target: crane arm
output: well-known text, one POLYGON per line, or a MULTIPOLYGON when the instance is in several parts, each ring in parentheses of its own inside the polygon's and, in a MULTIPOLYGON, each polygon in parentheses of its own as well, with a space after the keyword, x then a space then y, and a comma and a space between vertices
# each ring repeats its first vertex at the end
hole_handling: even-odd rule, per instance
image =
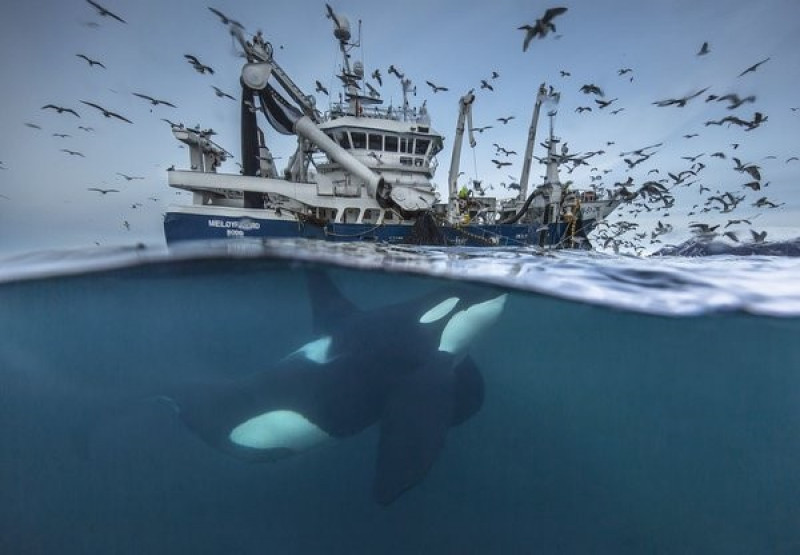
POLYGON ((457 181, 459 170, 462 145, 466 121, 469 131, 469 136, 470 146, 474 148, 476 143, 473 132, 472 113, 472 108, 475 98, 474 92, 470 91, 459 100, 459 113, 453 145, 450 168, 448 176, 449 194, 449 215, 452 220, 456 217, 456 205, 458 193, 457 188, 457 181))

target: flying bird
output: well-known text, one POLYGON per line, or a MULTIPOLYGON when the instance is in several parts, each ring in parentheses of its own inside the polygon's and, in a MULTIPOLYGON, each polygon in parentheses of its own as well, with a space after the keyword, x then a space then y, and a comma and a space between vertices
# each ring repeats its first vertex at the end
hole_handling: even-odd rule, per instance
POLYGON ((71 137, 71 135, 63 133, 53 133, 52 136, 60 138, 67 138, 71 137))
POLYGON ((610 100, 605 100, 595 99, 595 102, 599 105, 599 109, 603 109, 607 107, 617 100, 618 100, 618 98, 614 98, 610 100))
POLYGON ((42 129, 41 126, 38 125, 33 123, 27 122, 26 121, 25 125, 30 128, 35 129, 41 130, 42 129))
POLYGON ((382 86, 382 77, 379 69, 375 69, 372 74, 372 78, 376 80, 378 82, 379 86, 382 86))
POLYGON ((388 69, 388 73, 396 75, 401 81, 404 77, 404 76, 394 65, 390 65, 388 69))
POLYGON ((83 54, 76 54, 76 57, 78 57, 83 59, 92 67, 96 65, 101 67, 106 70, 106 66, 102 63, 96 60, 92 59, 87 56, 83 54))
POLYGON ((244 26, 239 22, 231 19, 224 14, 220 11, 211 7, 207 7, 210 11, 219 17, 223 24, 227 25, 231 25, 237 27, 242 30, 244 30, 244 26))
POLYGON ((448 88, 443 86, 439 86, 431 82, 426 80, 426 84, 431 87, 431 88, 434 94, 440 91, 446 91, 450 90, 448 88))
POLYGON ((594 94, 600 96, 604 96, 603 91, 597 85, 591 84, 584 84, 579 90, 586 94, 594 94))
POLYGON ((214 90, 217 97, 224 98, 228 98, 232 100, 236 100, 235 97, 223 91, 217 87, 212 85, 212 87, 214 90))
POLYGON ((71 156, 75 156, 86 157, 80 152, 67 149, 60 149, 61 151, 66 153, 71 156))
POLYGON ((523 44, 523 52, 527 51, 530 43, 535 37, 543 38, 551 31, 555 32, 556 28, 552 21, 556 17, 566 12, 568 8, 562 7, 549 8, 539 20, 538 18, 533 25, 524 25, 517 28, 520 30, 525 30, 526 32, 523 44))
POLYGON ((122 177, 127 181, 138 180, 143 180, 144 178, 145 177, 135 176, 130 176, 123 173, 117 172, 117 176, 118 175, 122 177))
POLYGON ((70 113, 76 116, 76 117, 80 117, 78 113, 74 109, 61 107, 51 104, 47 104, 41 108, 42 110, 47 109, 51 109, 55 110, 60 114, 65 112, 70 113))
POLYGON ((510 120, 515 119, 515 116, 511 115, 512 116, 505 117, 501 117, 497 118, 497 121, 504 123, 502 124, 507 124, 510 120))
POLYGON ((676 99, 669 99, 653 102, 653 104, 660 107, 664 107, 674 105, 678 107, 685 107, 688 102, 692 99, 702 94, 711 87, 707 87, 693 94, 689 95, 676 99))
POLYGON ((710 51, 708 42, 703 42, 700 49, 697 53, 697 56, 700 56, 707 55, 710 51))
POLYGON ((119 192, 119 190, 115 189, 105 189, 94 187, 90 188, 87 188, 88 191, 95 191, 100 193, 103 195, 114 192, 119 192))
POLYGON ((133 124, 133 122, 117 113, 108 110, 97 104, 86 101, 81 100, 80 102, 84 104, 92 107, 102 112, 103 116, 107 118, 116 118, 122 121, 133 124))
POLYGON ((770 60, 770 57, 765 58, 765 59, 758 62, 749 67, 739 74, 738 77, 741 77, 750 72, 755 72, 758 68, 760 66, 770 60))
POLYGON ((133 95, 143 99, 148 100, 154 107, 160 104, 175 108, 177 107, 172 103, 139 93, 133 93, 133 95))
POLYGON ((329 95, 329 92, 326 87, 324 87, 320 81, 316 79, 315 84, 316 88, 315 89, 316 92, 320 92, 326 95, 329 95))
POLYGON ((202 63, 199 60, 196 56, 185 54, 184 56, 187 60, 194 68, 198 73, 204 74, 207 72, 213 76, 214 72, 213 68, 202 63))
POLYGON ((492 91, 495 89, 487 82, 488 81, 482 79, 481 82, 481 89, 488 89, 492 91))
POLYGON ((128 23, 120 17, 113 13, 108 10, 99 4, 91 0, 86 0, 89 4, 93 6, 98 12, 100 16, 106 17, 110 17, 122 23, 128 23))
POLYGON ((716 98, 716 102, 729 101, 728 109, 735 109, 741 106, 742 104, 755 102, 756 98, 754 95, 750 95, 741 99, 736 93, 730 93, 716 98))

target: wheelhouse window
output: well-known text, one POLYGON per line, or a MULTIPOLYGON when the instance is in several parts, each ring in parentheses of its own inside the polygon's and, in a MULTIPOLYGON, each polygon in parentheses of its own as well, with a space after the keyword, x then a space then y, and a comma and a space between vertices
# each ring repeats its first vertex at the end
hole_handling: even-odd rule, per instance
POLYGON ((427 151, 430 144, 430 140, 417 138, 415 143, 414 154, 419 155, 426 155, 427 151))
POLYGON ((350 135, 345 131, 337 131, 334 139, 343 149, 351 149, 350 135))
POLYGON ((368 136, 368 146, 369 150, 378 151, 383 151, 383 137, 382 135, 370 133, 368 136))
POLYGON ((400 140, 400 152, 405 153, 409 153, 409 154, 413 152, 413 139, 409 138, 401 137, 400 140))
POLYGON ((362 132, 351 132, 352 142, 352 149, 366 149, 366 134, 362 132))
POLYGON ((384 147, 385 151, 390 152, 398 152, 398 137, 393 135, 386 135, 385 138, 384 147))

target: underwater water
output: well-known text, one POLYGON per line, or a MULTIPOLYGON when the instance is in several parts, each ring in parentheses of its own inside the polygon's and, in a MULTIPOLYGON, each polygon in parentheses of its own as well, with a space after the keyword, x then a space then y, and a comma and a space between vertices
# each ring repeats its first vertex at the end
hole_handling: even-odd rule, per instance
MULTIPOLYGON (((404 250, 291 242, 251 248, 231 247, 180 253, 152 253, 145 249, 58 254, 14 260, 2 266, 0 288, 0 553, 673 553, 798 553, 800 544, 800 262, 787 257, 630 259, 588 253, 404 250), (486 384, 481 410, 448 432, 444 446, 423 480, 385 507, 371 499, 379 431, 376 425, 333 444, 276 462, 246 462, 215 449, 189 430, 171 405, 158 399, 177 385, 204 380, 235 380, 270 367, 315 337, 307 274, 321 268, 358 309, 375 311, 440 290, 467 287, 490 295, 509 294, 499 319, 469 344, 469 352, 486 384)), ((396 329, 381 329, 390 343, 415 350, 396 329)))

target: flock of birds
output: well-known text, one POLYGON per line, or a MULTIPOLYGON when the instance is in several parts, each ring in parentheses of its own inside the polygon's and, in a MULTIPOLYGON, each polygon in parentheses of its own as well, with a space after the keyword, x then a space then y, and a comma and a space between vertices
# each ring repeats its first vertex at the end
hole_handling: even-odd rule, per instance
MULTIPOLYGON (((566 143, 559 158, 569 174, 584 165, 589 171, 590 186, 597 191, 599 198, 620 195, 628 204, 614 213, 627 212, 628 217, 600 223, 598 232, 599 244, 616 251, 641 252, 661 242, 662 236, 674 230, 668 219, 675 204, 675 192, 681 189, 694 189, 703 198, 686 215, 698 218, 717 213, 728 216, 726 222, 695 221, 689 224, 690 230, 704 238, 723 236, 732 241, 741 241, 741 225, 749 226, 752 241, 765 241, 765 233, 751 227, 761 210, 778 208, 783 204, 769 199, 762 192, 770 183, 762 179, 762 166, 752 162, 744 162, 734 154, 740 143, 730 143, 730 148, 681 157, 682 167, 662 173, 660 168, 650 167, 643 179, 635 181, 632 175, 607 187, 603 182, 612 169, 599 170, 597 162, 615 142, 607 141, 603 149, 580 153, 569 153, 566 143), (702 174, 712 159, 731 160, 733 173, 748 180, 731 190, 723 190, 703 185, 702 174), (644 229, 634 220, 644 213, 659 215, 654 229, 644 229), (753 209, 743 216, 738 215, 746 207, 753 209), (751 198, 752 193, 758 193, 758 199, 751 198)), ((768 117, 758 110, 750 117, 738 116, 736 111, 756 103, 756 95, 740 96, 735 93, 717 94, 705 86, 683 97, 656 99, 651 104, 657 108, 683 108, 691 103, 702 102, 719 104, 731 112, 721 118, 704 122, 704 127, 734 126, 749 132, 756 130, 768 121, 768 117)), ((569 12, 566 7, 548 8, 534 23, 521 25, 518 29, 524 32, 521 51, 526 52, 537 42, 556 32, 556 21, 569 12)), ((603 110, 614 116, 626 110, 619 97, 610 98, 601 86, 586 82, 576 90, 590 100, 576 107, 574 112, 580 114, 603 110)), ((661 151, 663 142, 619 153, 625 172, 640 172, 661 151)), ((79 106, 52 102, 42 105, 41 111, 51 111, 60 117, 83 121, 82 114, 86 111, 79 106)), ((78 103, 108 119, 130 125, 134 122, 126 115, 109 109, 94 101, 78 99, 78 103)), ((513 165, 512 159, 518 153, 494 142, 495 156, 490 160, 498 170, 513 165)), ((140 92, 130 93, 150 105, 150 111, 177 107, 176 103, 140 92)), ((212 76, 216 71, 194 54, 186 53, 183 58, 198 74, 212 76)), ((98 16, 118 24, 128 24, 123 18, 92 0, 85 0, 98 16)), ((215 8, 207 7, 232 34, 244 32, 244 26, 215 8)), ((90 71, 106 70, 105 62, 80 52, 74 55, 86 63, 90 71)), ((493 71, 472 88, 492 92, 500 74, 493 71)), ((767 57, 744 69, 737 77, 745 79, 771 60, 767 57)), ((477 194, 484 195, 495 188, 475 178, 470 185, 477 194)), ((447 92, 450 88, 432 80, 424 80, 432 94, 447 92)), ((102 195, 121 192, 121 188, 94 186, 86 190, 102 195)), ((634 68, 621 67, 616 72, 618 77, 634 82, 634 68)), ((704 42, 695 53, 699 58, 712 55, 711 44, 704 42)), ((210 85, 217 98, 236 100, 234 96, 214 85, 210 85)), ((496 185, 508 191, 519 191, 520 185, 509 175, 510 182, 496 185)), ((405 74, 391 64, 386 73, 404 81, 405 74)), ((370 75, 378 87, 383 86, 383 74, 378 68, 370 75)), ((496 125, 505 125, 516 118, 513 114, 496 117, 496 125)), ((83 152, 62 147, 65 156, 85 158, 83 152)), ((117 172, 116 176, 128 182, 144 178, 117 172)), ((327 95, 328 91, 318 79, 314 91, 327 95)), ((365 81, 369 94, 378 96, 377 87, 365 81)), ((493 125, 472 128, 477 134, 492 129, 493 125)), ((39 123, 25 122, 30 129, 43 130, 39 123)), ((78 129, 85 133, 94 132, 93 127, 78 125, 78 129)), ((559 75, 566 81, 572 72, 562 69, 559 75)), ((69 133, 51 133, 55 137, 69 139, 69 133)), ((799 161, 797 156, 786 158, 786 164, 799 161)), ((166 118, 160 118, 172 126, 178 125, 166 118)), ((687 141, 699 134, 683 135, 687 141)), ((330 17, 335 17, 330 6, 326 5, 330 17)), ((0 171, 9 168, 0 160, 0 171)), ((557 96, 551 86, 550 97, 557 96)))
MULTIPOLYGON (((83 121, 86 111, 76 104, 69 106, 58 103, 47 103, 40 107, 43 112, 51 112, 59 116, 76 121, 83 121)), ((109 109, 94 101, 78 99, 78 103, 108 119, 127 124, 135 123, 128 116, 116 111, 109 109)), ((124 18, 92 0, 85 1, 102 20, 108 20, 112 23, 124 24, 128 23, 124 18)), ((174 102, 139 92, 131 92, 131 95, 145 101, 150 107, 150 112, 159 107, 178 108, 174 102)), ((214 69, 200 61, 197 56, 185 53, 184 58, 191 67, 200 74, 214 75, 214 69)), ((82 53, 76 53, 75 57, 85 61, 90 70, 106 70, 107 66, 103 61, 82 53)), ((116 187, 108 187, 104 181, 102 186, 86 187, 86 190, 103 196, 113 193, 120 193, 123 189, 116 187)), ((145 180, 143 176, 131 175, 116 171, 115 178, 129 182, 139 180, 145 180)), ((59 148, 60 152, 69 157, 86 158, 84 152, 69 148, 59 148)), ((241 27, 241 23, 228 19, 225 15, 213 8, 208 8, 227 25, 235 25, 241 27)), ((215 85, 210 85, 216 97, 233 100, 237 100, 232 96, 215 85)), ((44 131, 43 125, 27 120, 23 125, 40 133, 44 131)), ((52 132, 51 136, 67 140, 73 137, 71 133, 52 132)), ((83 125, 77 125, 77 130, 87 133, 94 133, 95 127, 83 125)), ((159 118, 172 127, 183 126, 166 118, 159 118)), ((121 222, 125 229, 130 230, 130 222, 126 219, 121 222)), ((0 162, 0 171, 9 169, 4 162, 0 162)), ((142 203, 137 202, 130 205, 134 209, 141 207, 142 203)), ((96 28, 100 24, 96 22, 87 24, 96 28)), ((55 124, 63 128, 64 119, 55 124)), ((0 195, 3 200, 11 200, 7 195, 0 195)), ((148 200, 159 201, 157 197, 150 196, 148 200)), ((208 134, 214 134, 213 130, 209 129, 208 134)))
MULTIPOLYGON (((602 183, 612 169, 599 170, 601 158, 616 141, 607 141, 604 148, 593 151, 570 154, 565 147, 558 159, 569 174, 584 165, 589 171, 589 187, 595 190, 599 198, 621 197, 628 205, 617 209, 609 220, 601 222, 597 232, 600 246, 614 250, 639 253, 654 250, 674 228, 669 221, 671 211, 676 211, 675 194, 679 189, 694 190, 702 198, 684 214, 696 220, 722 215, 727 216, 722 223, 715 225, 707 221, 689 221, 688 230, 704 241, 720 236, 734 242, 746 240, 763 243, 768 233, 751 227, 763 210, 778 208, 784 204, 769 199, 761 191, 769 186, 769 181, 762 181, 760 165, 741 161, 737 156, 723 149, 680 157, 681 168, 661 173, 661 169, 652 166, 637 183, 629 172, 643 171, 639 167, 658 155, 665 146, 663 142, 619 153, 623 165, 614 163, 630 175, 608 187, 602 183), (730 159, 736 176, 741 174, 750 179, 732 190, 713 189, 702 182, 702 173, 713 159, 730 159), (648 230, 634 220, 645 214, 658 216, 655 226, 648 230), (728 216, 746 209, 751 208, 746 217, 728 216), (743 237, 742 226, 749 226, 749 237, 743 237), (758 198, 747 198, 754 191, 759 191, 758 198)), ((681 97, 652 100, 651 104, 657 108, 684 108, 692 102, 714 103, 725 107, 730 113, 719 119, 705 121, 703 127, 722 126, 740 128, 748 132, 756 130, 768 121, 768 115, 756 110, 750 118, 734 115, 734 111, 756 102, 755 95, 741 96, 736 93, 717 94, 709 92, 712 87, 705 87, 681 97)), ((520 25, 517 30, 524 31, 521 50, 526 53, 535 42, 556 33, 556 20, 568 12, 566 7, 548 8, 534 23, 520 25)), ((577 89, 591 100, 576 107, 574 112, 580 114, 596 111, 616 116, 626 110, 619 97, 610 98, 601 87, 593 83, 584 83, 577 89)), ((489 160, 499 170, 514 165, 511 158, 518 153, 495 142, 493 146, 495 156, 489 160)), ((485 196, 497 188, 474 176, 469 183, 469 188, 478 196, 485 196)), ((470 90, 494 91, 495 81, 501 75, 494 71, 470 90)), ((472 131, 479 134, 515 119, 515 115, 504 115, 496 118, 496 124, 472 127, 472 131)), ((745 68, 735 77, 746 78, 771 60, 767 57, 745 68)), ((616 69, 616 76, 634 83, 635 71, 630 66, 616 69)), ((514 176, 508 175, 509 181, 499 183, 496 187, 512 192, 521 190, 514 176)), ((450 91, 449 87, 429 79, 425 81, 432 94, 450 91)), ((711 55, 711 45, 705 40, 696 52, 696 57, 711 55)), ((405 74, 391 64, 386 72, 402 81, 406 80, 405 74)), ((383 85, 381 70, 377 69, 370 75, 378 87, 383 85)), ((364 82, 370 95, 377 97, 379 93, 374 85, 364 82)), ((328 90, 317 79, 316 91, 328 96, 328 90)), ((562 79, 570 79, 572 72, 563 69, 559 72, 562 79)), ((701 134, 697 132, 683 135, 683 139, 689 140, 701 134)), ((561 95, 550 87, 549 98, 557 98, 561 95)), ((728 145, 734 152, 740 146, 737 141, 728 145)), ((799 160, 795 155, 784 160, 788 164, 799 160)), ((336 18, 328 5, 328 18, 336 18)))

